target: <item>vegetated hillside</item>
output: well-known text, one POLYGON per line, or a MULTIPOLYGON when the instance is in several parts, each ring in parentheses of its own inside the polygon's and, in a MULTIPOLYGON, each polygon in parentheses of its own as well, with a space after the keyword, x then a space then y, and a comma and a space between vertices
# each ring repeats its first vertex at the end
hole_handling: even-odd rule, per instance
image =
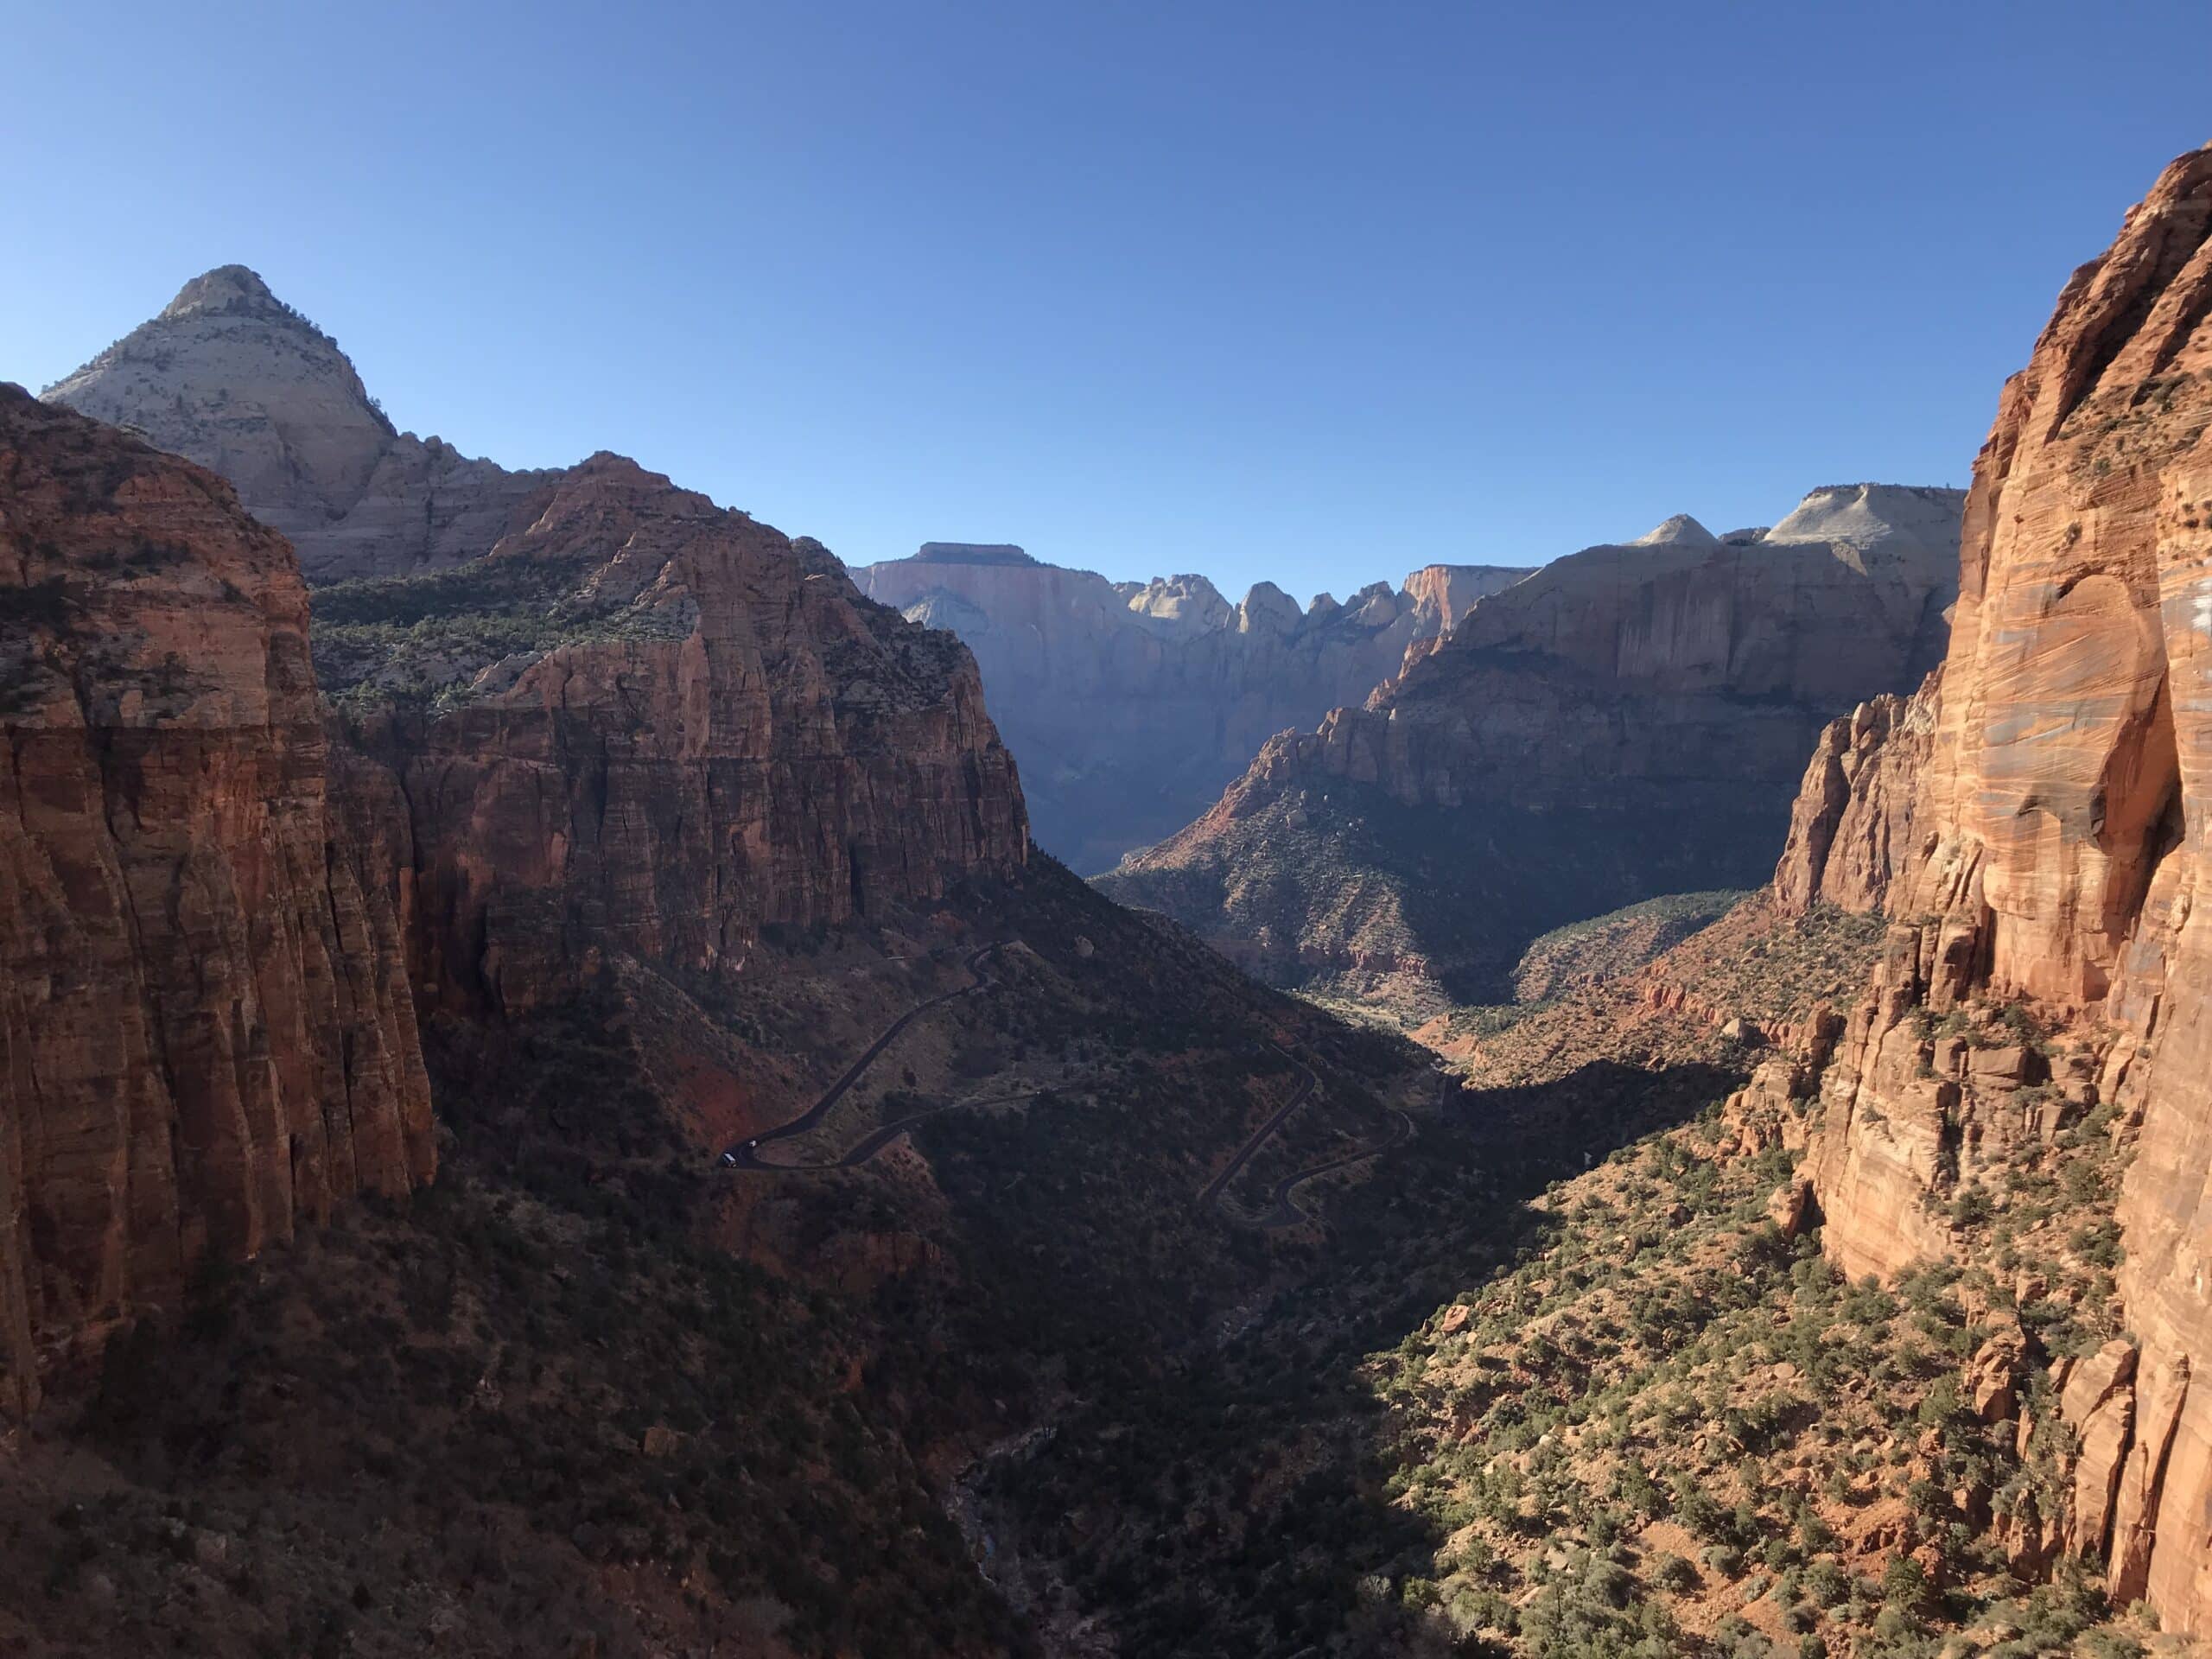
POLYGON ((1399 588, 1374 582, 1342 602, 1322 594, 1304 608, 1272 583, 1260 583, 1233 605, 1201 575, 1128 582, 1045 563, 1011 546, 929 543, 914 556, 854 569, 862 592, 931 626, 952 631, 975 652, 995 714, 1021 766, 1038 842, 1085 874, 1109 868, 1125 853, 1170 835, 1201 812, 1277 732, 1309 727, 1333 707, 1360 700, 1398 671, 1407 652, 1452 626, 1477 601, 1527 576, 1527 569, 1435 564, 1411 573, 1399 588))
POLYGON ((1585 956, 1586 979, 1554 996, 1455 1010, 1419 1027, 1413 1034, 1446 1057, 1478 1085, 1505 1085, 1548 1076, 1560 1064, 1603 1055, 1643 1061, 1668 1054, 1699 1052, 1717 1032, 1745 1044, 1802 1052, 1815 1041, 1827 1009, 1853 996, 1880 947, 1882 920, 1824 904, 1795 916, 1781 911, 1766 891, 1746 895, 1673 947, 1644 960, 1640 947, 1654 918, 1680 907, 1693 920, 1718 895, 1683 895, 1595 919, 1589 939, 1624 941, 1630 946, 1618 956, 1585 956))
POLYGON ((1669 894, 1554 930, 1534 939, 1523 952, 1513 976, 1514 1001, 1523 1005, 1548 1001, 1576 988, 1596 984, 1635 969, 1716 920, 1747 896, 1742 890, 1724 889, 1713 892, 1669 894))
POLYGON ((950 1475, 988 1442, 1049 1420, 1072 1397, 1140 1392, 1235 1306, 1318 1259, 1322 1235, 1310 1225, 1265 1231, 1198 1194, 1293 1082, 1275 1040, 1321 1081, 1286 1134, 1296 1158, 1324 1161, 1373 1140, 1391 1121, 1376 1080, 1419 1109, 1430 1085, 1403 1046, 1254 986, 1185 936, 1112 906, 1043 858, 878 924, 779 933, 758 976, 690 986, 614 968, 566 999, 491 1026, 448 1013, 430 1024, 431 1078, 448 1137, 442 1181, 420 1204, 349 1212, 327 1234, 232 1273, 203 1273, 183 1306, 124 1336, 97 1377, 59 1376, 46 1411, 19 1432, 0 1520, 16 1576, 0 1576, 0 1630, 28 1653, 149 1647, 212 1629, 202 1651, 504 1652, 589 1642, 609 1656, 714 1644, 768 1654, 1028 1652, 941 1506, 950 1475), (712 1149, 796 1112, 899 1011, 969 979, 960 963, 995 941, 989 987, 933 1009, 883 1053, 884 1078, 808 1149, 835 1153, 888 1109, 1019 1093, 1015 1106, 944 1112, 859 1168, 819 1173, 724 1172, 712 1149))
MULTIPOLYGON (((1826 995, 1864 977, 1879 933, 1841 911, 1788 917, 1761 895, 1648 967, 1516 1014, 1484 1041, 1464 1098, 1372 1182, 1338 1198, 1333 1249, 1309 1278, 1264 1301, 1160 1385, 1090 1401, 1050 1442, 995 1463, 982 1489, 1002 1548, 1068 1627, 1089 1619, 1127 1651, 1715 1655, 2140 1654, 2156 1624, 2107 1601, 2093 1571, 2057 1548, 2051 1516, 2075 1512, 2080 1450, 2058 1402, 2103 1397, 2114 1366, 2113 1205, 2127 1155, 2101 1111, 2009 1145, 1974 1187, 1929 1212, 1948 1249, 1886 1287, 1853 1283, 1828 1262, 1796 1163, 1819 1115, 1808 1076, 1838 1035, 1826 995), (1790 1043, 1778 1049, 1722 1011, 1752 1010, 1790 1043)), ((2017 1014, 1961 1020, 1952 1036, 1976 1053, 2044 1039, 2017 1014)))
POLYGON ((1632 545, 1586 549, 1485 600, 1362 706, 1338 709, 1316 730, 1274 738, 1211 811, 1099 880, 1113 896, 1169 912, 1274 981, 1419 1019, 1452 1006, 1504 1001, 1513 965, 1531 939, 1564 923, 1668 893, 1747 887, 1765 880, 1809 750, 1827 721, 1878 692, 1908 690, 1940 657, 1956 571, 1959 493, 1866 484, 1816 491, 1772 531, 1719 540, 1675 531, 1632 545))

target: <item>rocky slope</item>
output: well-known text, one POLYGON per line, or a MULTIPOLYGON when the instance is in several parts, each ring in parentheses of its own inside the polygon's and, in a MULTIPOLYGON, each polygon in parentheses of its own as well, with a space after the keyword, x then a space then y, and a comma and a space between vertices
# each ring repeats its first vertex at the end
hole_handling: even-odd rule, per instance
POLYGON ((1019 867, 1028 844, 1021 794, 965 652, 858 596, 835 558, 609 454, 560 471, 514 474, 394 432, 334 342, 274 296, 254 273, 232 265, 194 279, 164 312, 48 392, 46 398, 127 425, 232 476, 247 505, 293 535, 317 590, 314 651, 324 688, 343 708, 345 741, 334 770, 351 813, 389 868, 416 981, 467 1003, 512 1007, 563 991, 610 951, 673 972, 738 971, 764 927, 837 923, 887 901, 934 898, 959 875, 1019 867))
MULTIPOLYGON (((310 663, 307 590, 284 539, 246 518, 228 485, 59 406, 14 395, 9 404, 10 652, 5 719, 13 750, 0 878, 12 887, 5 989, 10 1138, 0 1155, 10 1373, 28 1396, 37 1350, 100 1333, 141 1300, 169 1298, 201 1257, 243 1258, 359 1187, 401 1192, 430 1174, 429 1108, 409 994, 472 1013, 562 1003, 602 971, 635 968, 696 983, 740 975, 766 932, 838 924, 1022 867, 1028 846, 1019 786, 963 649, 857 595, 833 558, 609 454, 533 480, 518 508, 448 520, 450 569, 340 582, 321 589, 310 663)), ((286 514, 330 514, 394 461, 391 435, 336 349, 234 268, 190 283, 170 310, 67 385, 71 397, 170 438, 193 438, 217 410, 215 457, 286 514)))
POLYGON ((1780 882, 1788 893, 1879 893, 1885 864, 1891 926, 1885 955, 1822 1080, 1805 1165, 1828 1253, 1851 1273, 1895 1273, 1923 1258, 1974 1259, 1989 1227, 2018 1267, 2019 1318, 2047 1319, 2059 1278, 2105 1279, 2077 1310, 2112 1299, 2109 1340, 2092 1352, 2050 1351, 2072 1486, 2065 1501, 2000 1516, 2014 1554, 2031 1567, 2063 1548, 2105 1562, 2115 1600, 2146 1597, 2171 1627, 2212 1624, 2212 1581, 2202 1519, 2212 1504, 2212 1396, 2193 1375, 2212 1341, 2202 1240, 2212 1220, 2212 940, 2197 899, 2207 871, 2203 803, 2212 740, 2206 728, 2212 458, 2212 149, 2171 165, 2106 253, 2074 275, 2026 369, 2006 385, 1967 508, 1961 603, 1942 676, 1910 704, 1824 743, 1780 882), (2129 1162, 2116 1213, 2061 1240, 2036 1230, 2042 1197, 2095 1157, 2129 1162), (1839 882, 1834 848, 1852 848, 1839 882))
POLYGON ((430 1179, 435 1165, 429 1093, 387 883, 330 802, 304 587, 284 540, 247 518, 227 483, 111 429, 0 386, 0 1398, 35 1401, 42 1363, 76 1339, 97 1337, 148 1300, 173 1297, 203 1259, 251 1255, 359 1190, 399 1194, 430 1179))
POLYGON ((1716 538, 1690 519, 1674 519, 1632 545, 1585 549, 1483 603, 1362 707, 1337 709, 1314 731, 1276 737, 1206 816, 1103 879, 1115 897, 1167 911, 1272 977, 1402 1004, 1503 1001, 1502 979, 1529 940, 1554 925, 1662 893, 1753 885, 1764 876, 1789 822, 1790 791, 1824 723, 1871 695, 1910 688, 1941 655, 1955 568, 1957 493, 1864 485, 1817 491, 1772 530, 1716 538))
POLYGON ((1008 743, 1020 761, 1039 842, 1084 871, 1098 870, 1191 821, 1278 731, 1312 725, 1330 708, 1361 698, 1398 671, 1408 649, 1451 629, 1477 601, 1522 580, 1525 569, 1437 564, 1412 573, 1401 590, 1374 583, 1341 604, 1325 594, 1305 610, 1273 583, 1261 583, 1233 606, 1203 576, 1184 575, 1137 584, 1044 563, 1012 546, 929 543, 914 556, 855 569, 861 589, 916 620, 955 632, 975 653, 1008 743))
POLYGON ((197 461, 232 480, 252 515, 290 537, 310 582, 447 567, 480 555, 505 528, 546 477, 465 457, 437 438, 397 432, 335 342, 276 297, 255 272, 233 264, 197 276, 157 315, 42 395, 46 399, 139 432, 156 447, 197 461))
POLYGON ((353 779, 361 810, 412 851, 411 931, 423 954, 417 977, 513 1007, 560 991, 595 954, 620 953, 665 970, 739 973, 765 928, 840 924, 894 902, 935 899, 962 875, 1020 868, 1028 844, 1015 768, 988 717, 973 662, 957 643, 858 597, 834 559, 618 457, 600 454, 558 477, 531 522, 460 571, 334 587, 319 595, 317 643, 327 683, 344 698, 353 745, 376 764, 353 779))

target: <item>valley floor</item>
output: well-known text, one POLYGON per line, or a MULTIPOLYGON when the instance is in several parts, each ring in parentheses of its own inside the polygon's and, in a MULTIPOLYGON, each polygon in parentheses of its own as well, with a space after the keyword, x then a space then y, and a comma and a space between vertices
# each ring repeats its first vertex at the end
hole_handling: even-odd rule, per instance
POLYGON ((973 911, 1013 923, 986 937, 960 901, 880 931, 785 938, 749 989, 678 985, 615 964, 591 998, 493 1031, 441 1022, 430 1046, 450 1141, 439 1186, 404 1207, 369 1207, 238 1274, 207 1278, 175 1319, 143 1323, 19 1434, 0 1510, 0 1645, 27 1653, 1143 1655, 2126 1655, 2180 1649, 2023 1541, 2067 1495, 2057 1380, 2108 1338, 2110 1198, 2125 1154, 2091 1122, 2034 1147, 1958 1216, 1959 1261, 1881 1288, 1844 1282, 1820 1256, 1816 1217, 1789 1211, 1791 1154, 1737 1090, 1865 977, 1879 927, 1831 910, 1786 921, 1759 899, 1670 901, 1541 941, 1523 968, 1527 1000, 1424 1027, 1459 1075, 1447 1084, 1418 1049, 1251 985, 1169 926, 1114 908, 1051 867, 973 911))

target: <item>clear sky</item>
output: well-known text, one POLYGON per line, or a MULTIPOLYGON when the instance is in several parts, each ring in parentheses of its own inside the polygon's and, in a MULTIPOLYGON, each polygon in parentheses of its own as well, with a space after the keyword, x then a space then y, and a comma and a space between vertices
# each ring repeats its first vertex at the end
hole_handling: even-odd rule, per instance
POLYGON ((339 339, 398 423, 513 465, 559 464, 609 447, 863 563, 932 539, 1018 540, 1040 556, 1129 577, 1202 569, 1234 594, 1257 578, 1337 592, 1434 560, 1532 563, 1689 511, 1717 531, 1775 519, 1809 486, 1861 479, 1963 485, 2005 374, 2022 364, 2067 272, 2101 249, 2166 160, 2212 136, 2212 9, 2195 3, 1456 4, 885 0, 683 6, 10 3, 4 7, 0 377, 47 385, 153 312, 193 273, 241 261, 339 339))

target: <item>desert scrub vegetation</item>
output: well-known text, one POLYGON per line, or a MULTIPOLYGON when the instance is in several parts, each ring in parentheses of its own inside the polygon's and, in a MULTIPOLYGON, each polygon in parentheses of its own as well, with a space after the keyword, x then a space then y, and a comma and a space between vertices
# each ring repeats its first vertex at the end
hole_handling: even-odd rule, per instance
POLYGON ((1550 931, 1532 941, 1523 951, 1513 974, 1514 1001, 1523 1006, 1542 1002, 1580 984, 1592 983, 1630 972, 1712 924, 1751 895, 1738 888, 1665 895, 1550 931))
POLYGON ((700 1159, 646 1086, 616 1009, 590 1000, 540 1014, 492 1035, 437 1021, 429 1047, 450 1143, 439 1181, 401 1206, 366 1203, 245 1271, 206 1274, 177 1319, 145 1321, 114 1343, 83 1410, 82 1433, 115 1472, 92 1491, 32 1507, 20 1485, 0 1507, 0 1555, 45 1581, 8 1587, 0 1606, 38 1597, 85 1629, 89 1651, 184 1651, 219 1628, 245 1653, 337 1655, 456 1650, 640 1656, 679 1649, 972 1656, 1026 1651, 1026 1638, 979 1578, 910 1449, 899 1408, 851 1377, 875 1342, 860 1308, 778 1281, 702 1242, 700 1159))
MULTIPOLYGON (((2024 1279, 1999 1208, 1961 1220, 1957 1260, 1922 1265, 1890 1285, 1847 1282, 1819 1253, 1817 1233, 1786 1240, 1766 1216, 1765 1198, 1790 1168, 1786 1154, 1721 1157, 1729 1138, 1712 1118, 1630 1147, 1543 1200, 1551 1225, 1512 1268, 1445 1306, 1363 1372, 1389 1414, 1387 1489, 1429 1519, 1440 1542, 1433 1574, 1434 1604, 1459 1636, 1533 1654, 1823 1653, 1839 1656, 2133 1652, 2142 1626, 2114 1617, 2074 1563, 2032 1588, 2013 1579, 1992 1522, 2056 1513, 2070 1500, 2069 1433, 2058 1421, 2049 1362, 2110 1337, 2109 1284, 2080 1250, 2024 1279), (2024 1449, 2010 1417, 1986 1423, 1967 1394, 1975 1357, 2009 1332, 2025 1334, 2017 1381, 2022 1413, 2038 1427, 2024 1449), (1969 1647, 1944 1646, 1963 1630, 1980 1634, 1969 1647)), ((2054 1150, 2075 1169, 2073 1226, 2101 1242, 2118 1171, 2105 1124, 2084 1122, 2054 1150)))
POLYGON ((561 645, 601 640, 682 639, 693 620, 687 604, 642 604, 592 594, 585 580, 605 561, 600 553, 494 555, 448 570, 403 576, 356 579, 314 589, 312 646, 319 680, 326 694, 344 703, 397 702, 443 708, 467 698, 469 684, 485 669, 511 658, 539 656, 561 645))

